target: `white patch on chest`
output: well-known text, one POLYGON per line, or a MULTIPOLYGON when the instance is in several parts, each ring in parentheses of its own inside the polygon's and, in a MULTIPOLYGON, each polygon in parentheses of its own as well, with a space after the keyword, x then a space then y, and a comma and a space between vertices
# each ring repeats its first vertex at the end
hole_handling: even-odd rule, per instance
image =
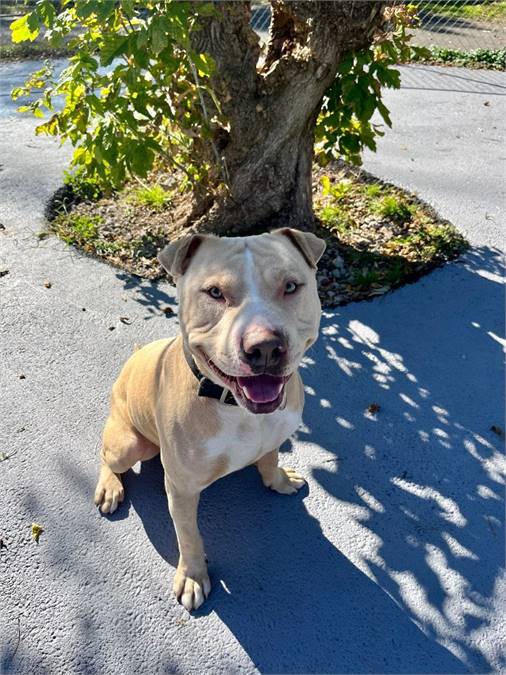
POLYGON ((301 411, 295 411, 286 409, 263 415, 253 415, 242 408, 223 405, 220 411, 219 418, 223 428, 218 435, 208 440, 205 444, 207 456, 211 459, 224 455, 228 457, 229 463, 226 473, 232 473, 254 462, 267 453, 275 449, 294 433, 301 424, 301 411))

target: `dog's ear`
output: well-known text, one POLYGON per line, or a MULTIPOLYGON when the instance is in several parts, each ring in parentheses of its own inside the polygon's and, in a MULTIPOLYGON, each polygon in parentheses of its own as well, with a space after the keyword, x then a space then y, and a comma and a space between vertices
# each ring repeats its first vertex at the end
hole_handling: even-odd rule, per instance
POLYGON ((184 274, 188 267, 193 256, 205 238, 205 235, 192 234, 188 234, 171 242, 162 249, 157 256, 159 261, 168 273, 174 278, 176 278, 184 274))
POLYGON ((310 266, 315 269, 319 260, 325 251, 326 245, 324 240, 309 232, 305 232, 290 228, 281 228, 270 233, 286 236, 299 251, 310 266))

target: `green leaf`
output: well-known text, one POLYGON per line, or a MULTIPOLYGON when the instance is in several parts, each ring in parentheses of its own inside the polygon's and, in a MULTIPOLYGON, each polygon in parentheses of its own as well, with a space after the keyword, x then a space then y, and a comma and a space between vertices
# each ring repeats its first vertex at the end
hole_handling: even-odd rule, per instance
POLYGON ((367 122, 372 116, 377 106, 377 102, 375 98, 371 96, 365 98, 359 115, 357 111, 357 117, 363 122, 367 122))
POLYGON ((49 27, 53 25, 56 15, 56 11, 52 0, 44 0, 38 3, 37 12, 40 18, 46 27, 49 27))
POLYGON ((142 50, 143 49, 147 46, 149 39, 149 35, 147 30, 139 30, 135 35, 137 48, 142 50))
POLYGON ((164 48, 168 46, 169 41, 168 32, 169 27, 167 18, 164 16, 155 16, 150 25, 151 46, 155 54, 158 55, 164 48))
POLYGON ((78 18, 86 20, 93 14, 98 14, 100 11, 102 5, 111 5, 115 4, 109 1, 111 0, 79 0, 75 3, 76 7, 76 13, 78 18))
POLYGON ((27 40, 34 41, 39 33, 39 27, 37 15, 32 12, 17 19, 10 24, 11 35, 13 43, 19 43, 27 40))
POLYGON ((132 18, 134 16, 135 10, 135 0, 121 0, 121 1, 120 5, 123 12, 128 18, 132 18))
POLYGON ((154 153, 148 148, 139 144, 131 144, 127 157, 131 170, 136 174, 142 177, 147 175, 153 164, 154 158, 154 153))
POLYGON ((329 176, 325 175, 324 174, 321 178, 322 190, 322 194, 325 196, 329 194, 330 194, 331 188, 331 184, 329 176))
POLYGON ((98 61, 94 58, 88 53, 84 52, 79 52, 77 56, 80 63, 88 68, 93 71, 96 71, 98 68, 98 61))
POLYGON ((123 53, 128 42, 128 36, 122 35, 108 35, 100 50, 100 62, 102 66, 107 66, 118 56, 123 53))
POLYGON ((387 125, 390 127, 392 126, 391 117, 390 119, 389 111, 384 104, 380 101, 378 101, 377 106, 377 108, 381 116, 387 125))
POLYGON ((35 130, 35 134, 38 135, 45 134, 54 136, 58 134, 58 119, 57 115, 53 115, 48 121, 43 124, 37 126, 35 130))
POLYGON ((339 142, 339 147, 340 151, 344 154, 355 154, 359 152, 361 148, 360 140, 358 136, 350 134, 342 137, 339 142))

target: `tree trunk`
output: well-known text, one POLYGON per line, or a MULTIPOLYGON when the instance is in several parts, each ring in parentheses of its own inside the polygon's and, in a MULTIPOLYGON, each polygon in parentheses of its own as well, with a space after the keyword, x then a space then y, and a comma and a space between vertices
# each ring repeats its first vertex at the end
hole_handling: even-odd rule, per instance
POLYGON ((385 3, 365 0, 333 1, 306 0, 302 1, 271 0, 272 16, 269 44, 263 64, 259 62, 260 53, 259 38, 250 26, 251 12, 250 2, 228 1, 214 2, 219 15, 206 18, 203 28, 194 34, 193 42, 196 49, 212 56, 217 66, 213 86, 229 126, 227 130, 217 129, 213 143, 211 160, 228 188, 199 211, 194 211, 187 224, 200 231, 249 233, 285 226, 308 230, 314 227, 312 200, 312 166, 315 125, 325 91, 335 77, 339 63, 347 51, 368 46, 381 23, 385 3))

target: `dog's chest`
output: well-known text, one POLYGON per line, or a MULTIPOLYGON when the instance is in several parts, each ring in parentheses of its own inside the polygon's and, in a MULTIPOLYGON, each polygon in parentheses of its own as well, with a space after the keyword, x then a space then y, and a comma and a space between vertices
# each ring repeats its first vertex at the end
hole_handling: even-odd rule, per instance
POLYGON ((242 409, 223 406, 220 414, 221 430, 217 435, 207 441, 205 445, 209 459, 226 456, 228 460, 226 474, 238 470, 252 463, 268 452, 275 449, 297 430, 301 422, 301 411, 287 409, 266 415, 259 415, 253 416, 242 409))

